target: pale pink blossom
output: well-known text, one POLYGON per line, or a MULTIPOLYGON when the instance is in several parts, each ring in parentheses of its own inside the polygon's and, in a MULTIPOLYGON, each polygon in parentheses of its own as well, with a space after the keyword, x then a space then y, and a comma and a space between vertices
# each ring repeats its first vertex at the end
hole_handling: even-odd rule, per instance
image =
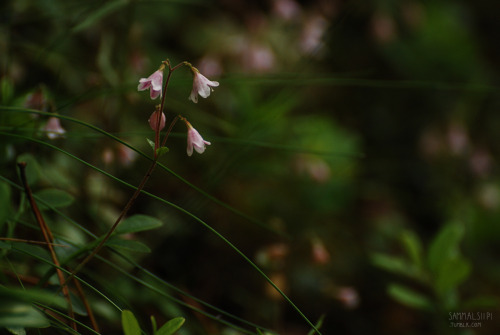
POLYGON ((185 121, 188 128, 187 141, 187 156, 191 156, 193 152, 193 148, 200 154, 202 154, 205 150, 205 146, 212 144, 209 142, 204 140, 197 130, 194 128, 192 126, 189 122, 185 121))
POLYGON ((197 69, 193 67, 192 70, 194 78, 193 79, 193 87, 189 99, 195 103, 199 102, 198 101, 198 93, 202 98, 207 98, 213 90, 213 87, 219 86, 219 83, 216 81, 211 81, 200 73, 197 69))
POLYGON ((59 118, 55 117, 50 117, 45 125, 42 130, 47 133, 46 134, 49 139, 54 139, 62 137, 66 131, 64 130, 60 124, 60 122, 59 118))
POLYGON ((140 92, 149 88, 150 90, 150 95, 151 99, 155 99, 160 96, 161 96, 162 92, 163 76, 163 70, 161 69, 156 71, 151 75, 147 78, 141 78, 139 82, 138 89, 140 92))
POLYGON ((166 117, 164 113, 162 111, 161 114, 160 125, 158 129, 158 116, 159 111, 156 111, 152 113, 148 121, 150 126, 154 131, 161 130, 165 127, 166 119, 166 117))

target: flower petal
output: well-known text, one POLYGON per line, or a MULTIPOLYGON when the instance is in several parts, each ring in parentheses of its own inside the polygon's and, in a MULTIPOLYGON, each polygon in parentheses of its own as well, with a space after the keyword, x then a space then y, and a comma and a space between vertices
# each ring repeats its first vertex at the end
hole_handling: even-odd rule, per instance
POLYGON ((154 88, 151 88, 150 93, 150 95, 151 99, 155 99, 161 95, 161 90, 158 91, 153 89, 154 88))
POLYGON ((140 82, 138 86, 138 90, 141 91, 148 89, 151 85, 151 82, 147 79, 145 78, 141 78, 139 82, 140 82))

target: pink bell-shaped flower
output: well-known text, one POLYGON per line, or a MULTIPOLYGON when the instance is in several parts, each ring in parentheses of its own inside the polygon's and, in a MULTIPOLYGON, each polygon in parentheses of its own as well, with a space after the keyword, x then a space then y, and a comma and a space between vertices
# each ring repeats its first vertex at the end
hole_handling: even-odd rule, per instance
POLYGON ((150 95, 151 99, 155 99, 160 96, 161 96, 162 92, 163 76, 163 69, 159 69, 147 78, 141 78, 139 82, 138 89, 140 92, 149 88, 150 90, 150 95))
POLYGON ((42 129, 46 134, 49 139, 54 139, 58 138, 63 137, 66 131, 61 127, 59 118, 55 117, 50 117, 45 125, 42 129))
POLYGON ((198 93, 202 98, 207 98, 213 90, 213 87, 219 86, 219 83, 216 81, 211 81, 200 73, 196 68, 192 67, 193 77, 194 75, 193 82, 193 87, 189 99, 195 103, 199 102, 198 101, 198 93))
POLYGON ((193 149, 200 154, 201 154, 205 151, 206 145, 210 145, 211 143, 207 141, 205 141, 196 129, 192 127, 192 125, 187 121, 185 121, 187 128, 188 126, 187 143, 187 156, 191 156, 193 152, 193 149))

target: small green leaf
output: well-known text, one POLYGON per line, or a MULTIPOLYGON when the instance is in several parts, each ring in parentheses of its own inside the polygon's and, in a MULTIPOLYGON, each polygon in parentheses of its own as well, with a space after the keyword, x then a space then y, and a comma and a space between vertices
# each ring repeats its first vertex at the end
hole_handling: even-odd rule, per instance
POLYGON ((116 230, 117 233, 120 234, 132 233, 154 229, 162 226, 162 222, 155 218, 150 216, 138 214, 139 215, 134 215, 126 219, 120 224, 116 230))
POLYGON ((177 317, 175 318, 170 320, 163 325, 155 334, 156 335, 172 335, 176 332, 181 328, 185 321, 185 319, 181 317, 177 317))
MULTIPOLYGON (((321 315, 317 322, 316 321, 315 327, 318 331, 322 326, 324 321, 324 315, 325 314, 321 315)), ((313 329, 311 329, 308 333, 308 335, 312 335, 316 334, 316 331, 313 329)), ((264 335, 270 334, 267 332, 264 335)))
POLYGON ((401 240, 405 248, 408 255, 414 264, 419 268, 422 266, 423 250, 422 245, 419 238, 413 231, 405 230, 401 235, 401 240))
POLYGON ((129 251, 136 252, 149 253, 152 251, 151 250, 148 246, 141 242, 133 240, 128 240, 117 238, 112 238, 106 242, 106 245, 112 247, 118 248, 129 251))
POLYGON ((169 152, 169 148, 167 147, 161 147, 157 149, 156 153, 158 157, 160 157, 165 154, 169 152))
POLYGON ((464 229, 463 225, 452 223, 443 227, 439 233, 432 242, 429 248, 428 260, 428 265, 430 269, 434 274, 438 274, 441 268, 450 261, 458 257, 459 253, 458 247, 464 233, 464 229))
POLYGON ((399 302, 407 306, 414 308, 423 309, 427 309, 431 307, 431 303, 428 298, 424 296, 424 295, 409 288, 408 287, 396 284, 391 284, 388 288, 388 294, 393 298, 399 302))
POLYGON ((150 316, 153 332, 153 334, 156 334, 157 329, 157 325, 155 317, 152 315, 150 316))
POLYGON ((146 139, 148 143, 151 147, 153 150, 154 152, 155 148, 155 142, 151 140, 148 138, 146 138, 146 139))
POLYGON ((45 189, 34 193, 35 198, 42 200, 38 204, 40 210, 45 210, 51 208, 62 208, 66 207, 70 205, 74 202, 74 197, 68 193, 62 190, 56 189, 45 189))
POLYGON ((129 310, 123 310, 122 313, 122 324, 123 330, 125 335, 141 335, 141 330, 139 326, 138 322, 133 313, 129 310))

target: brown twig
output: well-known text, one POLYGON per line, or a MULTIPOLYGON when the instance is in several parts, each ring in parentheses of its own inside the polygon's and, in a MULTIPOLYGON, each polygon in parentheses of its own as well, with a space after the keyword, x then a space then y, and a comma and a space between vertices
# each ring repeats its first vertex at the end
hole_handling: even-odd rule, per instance
POLYGON ((70 296, 68 287, 63 285, 65 282, 64 275, 60 268, 60 263, 54 250, 53 245, 54 238, 50 229, 46 223, 38 207, 34 198, 30 187, 27 180, 26 173, 26 162, 19 162, 18 165, 20 172, 21 179, 25 190, 26 195, 35 218, 39 225, 50 253, 52 260, 56 267, 57 276, 62 287, 62 292, 68 303, 68 313, 71 319, 72 319, 71 324, 73 329, 77 330, 76 322, 74 320, 75 315, 73 310, 70 296))
POLYGON ((79 281, 75 278, 73 278, 73 281, 77 290, 78 294, 84 305, 88 315, 91 323, 94 330, 98 333, 100 332, 98 325, 92 310, 89 304, 82 287, 79 281))

